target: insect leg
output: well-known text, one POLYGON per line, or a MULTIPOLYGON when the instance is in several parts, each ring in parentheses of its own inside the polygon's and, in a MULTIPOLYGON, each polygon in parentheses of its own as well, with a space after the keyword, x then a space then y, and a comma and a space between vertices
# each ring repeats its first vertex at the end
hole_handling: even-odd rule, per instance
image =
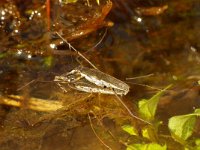
POLYGON ((60 87, 61 91, 62 89, 65 93, 69 92, 59 83, 56 84, 60 87))
POLYGON ((56 33, 64 42, 68 44, 71 49, 73 50, 80 56, 84 59, 86 60, 84 61, 86 61, 94 68, 98 70, 95 65, 94 65, 81 53, 77 50, 65 39, 57 32, 56 33))
POLYGON ((131 116, 136 119, 151 125, 151 123, 147 121, 142 119, 143 118, 140 118, 132 113, 131 111, 127 106, 120 98, 116 93, 114 90, 113 90, 115 94, 115 95, 118 100, 128 112, 130 115, 131 116))
POLYGON ((17 91, 19 91, 23 89, 31 84, 37 80, 34 80, 36 79, 32 80, 24 85, 17 89, 17 91))

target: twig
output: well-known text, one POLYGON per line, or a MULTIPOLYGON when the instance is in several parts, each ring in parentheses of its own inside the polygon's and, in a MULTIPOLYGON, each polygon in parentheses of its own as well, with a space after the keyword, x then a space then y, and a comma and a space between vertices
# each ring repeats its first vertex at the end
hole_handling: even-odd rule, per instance
POLYGON ((4 96, 0 96, 0 104, 2 104, 17 107, 24 107, 23 102, 25 100, 27 100, 27 105, 26 103, 25 108, 37 111, 45 112, 49 112, 56 111, 59 109, 64 108, 66 110, 68 110, 75 106, 76 106, 92 96, 92 94, 89 94, 89 95, 79 100, 73 102, 65 106, 63 104, 61 101, 62 100, 52 100, 42 99, 30 97, 31 98, 26 98, 22 96, 18 95, 9 95, 5 97, 4 96))
MULTIPOLYGON (((55 111, 63 107, 63 104, 61 102, 57 101, 50 101, 42 99, 36 98, 29 98, 27 99, 28 101, 28 105, 27 103, 26 108, 38 111, 48 112, 55 111)), ((10 95, 7 97, 0 96, 0 103, 6 105, 17 107, 20 107, 24 104, 22 104, 25 99, 24 97, 17 95, 10 95)))

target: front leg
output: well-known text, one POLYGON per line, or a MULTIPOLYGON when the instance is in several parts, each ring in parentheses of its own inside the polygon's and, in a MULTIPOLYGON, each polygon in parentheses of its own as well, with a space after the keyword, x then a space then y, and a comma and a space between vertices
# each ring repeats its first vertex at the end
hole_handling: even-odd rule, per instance
POLYGON ((60 88, 63 92, 64 90, 64 94, 65 93, 69 92, 65 89, 67 88, 65 88, 59 83, 56 84, 60 87, 60 88))

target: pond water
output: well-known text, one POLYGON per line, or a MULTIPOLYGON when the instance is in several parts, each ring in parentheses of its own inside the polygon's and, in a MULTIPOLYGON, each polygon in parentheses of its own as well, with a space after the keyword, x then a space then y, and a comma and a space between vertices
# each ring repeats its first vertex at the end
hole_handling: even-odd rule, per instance
POLYGON ((193 113, 200 105, 200 88, 199 84, 200 76, 200 56, 199 52, 200 46, 200 0, 194 0, 159 0, 155 1, 151 0, 113 0, 112 2, 104 0, 96 1, 79 0, 75 1, 44 1, 34 0, 25 2, 21 0, 5 0, 0 2, 0 104, 0 147, 5 150, 16 149, 39 149, 43 150, 62 149, 76 150, 107 149, 119 150, 126 149, 132 143, 141 144, 156 143, 162 146, 166 144, 168 149, 198 148, 194 141, 200 137, 198 119, 189 139, 182 141, 171 136, 168 126, 169 117, 193 113), (114 95, 94 94, 77 91, 66 84, 64 92, 54 81, 54 77, 66 73, 79 66, 91 67, 87 61, 70 48, 69 43, 73 46, 101 71, 129 84, 131 90, 127 95, 120 97, 114 95), (118 98, 122 100, 134 115, 140 116, 137 103, 142 99, 148 99, 164 88, 172 84, 171 88, 165 91, 158 103, 155 119, 150 121, 154 126, 149 138, 141 136, 144 129, 148 124, 130 116, 125 108, 119 103, 118 98), (139 135, 131 136, 122 130, 122 126, 127 124, 135 127, 139 135), (64 42, 57 34, 58 33, 70 43, 64 42))

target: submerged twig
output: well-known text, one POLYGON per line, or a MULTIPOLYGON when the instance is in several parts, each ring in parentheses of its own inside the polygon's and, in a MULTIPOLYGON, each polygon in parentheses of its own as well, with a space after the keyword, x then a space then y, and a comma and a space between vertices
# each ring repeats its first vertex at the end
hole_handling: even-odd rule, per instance
MULTIPOLYGON (((27 99, 28 100, 28 104, 26 106, 27 109, 35 110, 37 111, 48 112, 55 111, 63 107, 63 106, 62 102, 58 101, 52 101, 51 99, 51 101, 43 99, 36 98, 32 98, 32 97, 27 99)), ((0 103, 6 105, 17 107, 21 107, 23 104, 23 102, 25 99, 23 96, 15 95, 10 95, 6 97, 0 96, 0 103)))
POLYGON ((60 100, 52 100, 36 98, 30 97, 31 98, 26 98, 22 96, 18 95, 11 95, 4 97, 6 96, 0 96, 0 104, 17 107, 25 107, 27 109, 36 110, 34 111, 48 112, 57 111, 57 110, 62 108, 66 110, 68 110, 75 106, 76 106, 92 96, 92 94, 89 94, 89 95, 85 97, 80 99, 81 100, 73 101, 74 102, 67 104, 69 105, 64 105, 62 101, 60 100), (24 106, 23 104, 24 100, 27 100, 27 104, 24 106))
POLYGON ((162 5, 164 6, 146 7, 147 8, 143 7, 139 7, 135 9, 136 12, 141 15, 148 16, 156 16, 161 14, 166 10, 168 9, 168 5, 162 5))

